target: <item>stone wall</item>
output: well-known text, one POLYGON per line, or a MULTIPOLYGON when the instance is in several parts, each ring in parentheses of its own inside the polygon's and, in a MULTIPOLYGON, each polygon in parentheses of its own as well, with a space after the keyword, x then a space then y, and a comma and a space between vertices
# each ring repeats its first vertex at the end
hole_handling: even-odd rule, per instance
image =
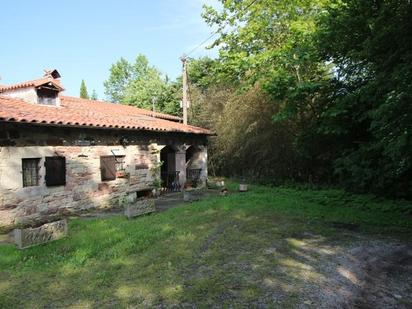
POLYGON ((74 215, 93 209, 106 209, 120 206, 120 202, 128 193, 150 189, 153 181, 151 167, 160 160, 160 150, 167 145, 177 145, 206 144, 206 138, 202 136, 183 135, 137 131, 133 132, 108 130, 76 129, 40 126, 9 124, 2 123, 0 127, 0 231, 7 231, 16 227, 34 226, 70 215, 74 215), (66 186, 46 187, 44 175, 45 173, 44 162, 46 156, 64 156, 66 160, 66 186), (125 155, 125 166, 126 177, 110 181, 102 181, 100 170, 100 156, 112 155, 114 151, 125 155), (40 158, 39 186, 23 187, 22 178, 22 158, 40 158))

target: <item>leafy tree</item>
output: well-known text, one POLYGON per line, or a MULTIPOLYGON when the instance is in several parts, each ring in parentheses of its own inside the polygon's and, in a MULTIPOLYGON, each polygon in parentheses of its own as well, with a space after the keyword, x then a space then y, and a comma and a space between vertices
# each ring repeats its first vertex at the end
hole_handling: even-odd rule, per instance
POLYGON ((222 81, 217 81, 213 73, 217 61, 205 58, 190 60, 188 66, 190 84, 191 104, 188 115, 190 124, 211 128, 218 136, 210 138, 209 149, 209 161, 210 173, 220 175, 249 177, 257 179, 268 179, 272 182, 278 182, 299 177, 299 171, 293 143, 293 125, 285 121, 281 123, 272 121, 272 115, 277 112, 278 106, 271 104, 271 98, 257 85, 245 91, 240 92, 232 84, 222 81))
POLYGON ((210 7, 205 6, 204 17, 209 25, 218 29, 219 37, 212 46, 219 46, 219 64, 215 67, 217 79, 231 84, 239 91, 245 91, 259 84, 259 90, 265 92, 268 96, 267 104, 275 105, 273 117, 280 125, 284 122, 296 128, 294 136, 297 154, 302 163, 301 179, 308 180, 331 181, 333 177, 330 161, 331 155, 326 155, 323 147, 327 147, 328 136, 319 136, 316 131, 319 119, 327 102, 330 72, 330 66, 320 59, 315 42, 313 38, 317 30, 316 19, 329 1, 323 0, 312 1, 298 0, 283 1, 267 0, 253 1, 222 1, 223 10, 219 12, 210 7))
POLYGON ((84 80, 82 79, 81 85, 80 88, 80 98, 89 99, 89 97, 86 85, 84 80))
POLYGON ((212 87, 215 83, 219 82, 215 77, 215 73, 217 68, 218 62, 215 60, 208 57, 203 57, 195 59, 192 58, 188 59, 188 63, 187 67, 189 80, 189 83, 196 86, 200 91, 205 91, 212 87))
POLYGON ((122 58, 117 63, 113 64, 110 70, 110 76, 108 80, 104 82, 105 92, 111 101, 136 106, 141 108, 152 109, 152 100, 155 99, 156 103, 155 107, 157 111, 175 114, 179 113, 179 108, 178 101, 175 97, 175 86, 169 82, 167 77, 163 77, 161 73, 154 67, 150 65, 147 59, 144 55, 138 55, 133 64, 122 58))
POLYGON ((104 81, 105 93, 111 102, 122 102, 125 96, 125 90, 129 83, 133 78, 133 68, 131 64, 124 58, 120 58, 116 63, 111 66, 110 71, 110 75, 108 80, 104 81))
POLYGON ((410 1, 387 0, 346 0, 333 2, 319 21, 320 29, 318 34, 320 54, 324 60, 334 63, 336 73, 331 82, 332 86, 328 105, 323 112, 321 131, 333 133, 340 142, 342 150, 336 162, 336 170, 343 184, 349 189, 363 192, 370 191, 380 194, 402 197, 412 197, 412 31, 412 5, 410 1))

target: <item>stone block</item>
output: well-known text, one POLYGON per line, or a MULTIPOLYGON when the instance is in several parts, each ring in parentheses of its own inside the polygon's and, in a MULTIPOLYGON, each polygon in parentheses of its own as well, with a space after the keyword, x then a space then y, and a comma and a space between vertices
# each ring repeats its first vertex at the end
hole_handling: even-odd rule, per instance
POLYGON ((184 190, 183 193, 183 200, 186 202, 198 201, 202 195, 202 190, 198 189, 196 190, 184 190))
POLYGON ((66 220, 59 220, 61 221, 50 222, 36 228, 14 229, 14 239, 16 244, 19 249, 22 249, 56 240, 65 237, 67 234, 67 229, 68 229, 66 220))
POLYGON ((129 219, 135 217, 145 214, 150 213, 155 211, 155 199, 145 198, 144 199, 140 199, 133 203, 125 205, 125 214, 129 219))

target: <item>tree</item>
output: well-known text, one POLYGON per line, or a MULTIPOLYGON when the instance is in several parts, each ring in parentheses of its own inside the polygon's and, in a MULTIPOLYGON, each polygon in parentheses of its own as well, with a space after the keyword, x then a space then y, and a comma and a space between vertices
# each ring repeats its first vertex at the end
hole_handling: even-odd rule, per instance
POLYGON ((412 5, 410 1, 387 0, 345 0, 333 2, 321 17, 319 21, 318 43, 319 53, 324 61, 332 62, 335 67, 335 73, 331 81, 332 86, 329 96, 329 103, 322 114, 321 131, 332 133, 341 144, 342 149, 335 163, 336 171, 345 187, 351 190, 361 192, 372 192, 383 195, 411 198, 412 194, 412 33, 412 5))
POLYGON ((81 85, 80 88, 80 98, 89 99, 89 97, 86 85, 84 80, 82 79, 81 85))
POLYGON ((90 98, 92 100, 98 100, 98 96, 96 91, 94 90, 96 89, 93 89, 92 94, 90 98))
POLYGON ((132 79, 132 67, 130 63, 124 58, 119 58, 121 59, 111 66, 110 71, 110 75, 108 80, 104 81, 105 93, 111 102, 122 102, 125 96, 125 90, 129 83, 132 79))
POLYGON ((167 77, 163 76, 158 69, 150 65, 147 59, 144 55, 138 55, 133 64, 122 58, 110 68, 110 76, 108 80, 104 82, 105 92, 111 101, 136 106, 141 108, 152 109, 152 100, 156 97, 156 110, 162 112, 177 114, 179 106, 178 101, 175 97, 175 85, 169 82, 167 77))
POLYGON ((316 20, 319 14, 329 1, 325 0, 308 1, 296 0, 285 1, 267 0, 251 1, 221 1, 223 9, 219 12, 211 7, 205 7, 203 16, 210 26, 216 28, 219 36, 212 46, 219 46, 219 58, 215 70, 218 81, 224 81, 234 86, 238 92, 244 92, 258 85, 259 91, 263 91, 268 95, 267 104, 274 105, 272 118, 281 125, 287 123, 295 128, 294 133, 297 155, 301 161, 302 169, 300 179, 305 180, 331 181, 333 177, 329 153, 335 150, 329 149, 326 156, 324 147, 328 147, 328 136, 321 136, 316 132, 320 115, 328 101, 326 95, 329 86, 330 66, 319 58, 317 47, 314 38, 317 28, 316 20))
POLYGON ((281 123, 272 121, 272 115, 277 112, 278 106, 271 104, 271 98, 257 85, 241 92, 231 83, 217 80, 214 73, 219 61, 206 58, 192 59, 188 62, 188 69, 191 104, 188 115, 190 124, 210 128, 218 135, 210 138, 208 147, 209 151, 209 161, 210 173, 229 176, 246 177, 257 179, 270 179, 274 183, 297 178, 299 170, 293 143, 293 125, 285 121, 281 123))

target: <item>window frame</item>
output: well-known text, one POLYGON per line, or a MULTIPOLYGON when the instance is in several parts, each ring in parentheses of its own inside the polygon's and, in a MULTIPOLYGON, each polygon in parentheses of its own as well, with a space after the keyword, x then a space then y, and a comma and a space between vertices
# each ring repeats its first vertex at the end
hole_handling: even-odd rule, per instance
POLYGON ((111 181, 116 180, 116 163, 115 156, 111 155, 106 155, 104 156, 100 156, 100 165, 101 181, 105 182, 106 181, 111 181), (110 165, 113 164, 112 166, 110 165))
POLYGON ((40 166, 41 158, 22 158, 22 184, 23 188, 30 187, 35 187, 40 185, 40 166), (30 179, 30 184, 27 183, 26 174, 29 169, 30 168, 25 168, 25 164, 28 164, 28 162, 34 163, 35 167, 35 168, 31 167, 31 172, 32 174, 34 170, 34 174, 35 180, 33 185, 33 175, 30 175, 31 181, 30 179))
POLYGON ((116 172, 124 172, 125 170, 125 155, 115 155, 115 160, 116 172))

